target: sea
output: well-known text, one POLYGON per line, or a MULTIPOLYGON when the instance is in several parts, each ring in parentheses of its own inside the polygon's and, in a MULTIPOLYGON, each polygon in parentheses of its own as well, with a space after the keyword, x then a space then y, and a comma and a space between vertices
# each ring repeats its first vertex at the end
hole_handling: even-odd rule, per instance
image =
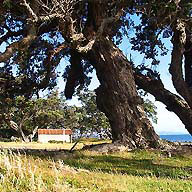
POLYGON ((178 142, 192 142, 192 136, 189 134, 181 134, 179 135, 160 135, 160 138, 165 139, 169 141, 178 142))

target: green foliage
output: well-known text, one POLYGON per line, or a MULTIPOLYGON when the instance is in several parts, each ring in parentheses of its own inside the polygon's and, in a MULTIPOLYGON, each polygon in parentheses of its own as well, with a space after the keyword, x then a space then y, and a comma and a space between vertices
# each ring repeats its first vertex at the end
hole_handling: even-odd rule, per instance
POLYGON ((5 7, 10 9, 11 8, 13 7, 12 2, 11 0, 3 0, 3 6, 5 6, 5 7))
POLYGON ((82 106, 77 109, 77 111, 81 117, 80 117, 79 121, 80 127, 80 131, 82 134, 86 134, 89 135, 95 133, 97 133, 101 138, 105 138, 107 137, 111 138, 110 127, 109 122, 107 118, 104 113, 103 113, 97 109, 96 100, 96 96, 94 92, 92 91, 86 91, 88 92, 83 92, 78 94, 79 100, 80 101, 82 106))
POLYGON ((141 2, 139 1, 134 3, 133 10, 129 13, 133 14, 137 14, 140 18, 139 22, 133 22, 132 29, 134 30, 134 34, 130 41, 132 45, 132 49, 139 52, 143 54, 145 59, 151 59, 151 65, 154 67, 160 63, 160 62, 158 57, 167 55, 169 47, 165 43, 164 38, 171 38, 173 35, 173 31, 177 24, 176 19, 185 21, 186 27, 191 29, 192 5, 190 1, 169 1, 165 0, 157 1, 146 0, 141 2), (145 10, 146 11, 142 11, 142 9, 145 10))
MULTIPOLYGON (((37 98, 27 99, 23 96, 16 96, 15 100, 7 99, 1 101, 1 114, 4 114, 6 110, 6 115, 19 126, 20 126, 25 133, 32 133, 35 127, 43 128, 60 129, 65 128, 72 129, 77 136, 83 136, 96 135, 102 138, 111 138, 111 131, 109 122, 104 113, 103 113, 97 109, 96 100, 96 94, 92 91, 83 92, 78 94, 79 101, 81 102, 81 107, 67 105, 62 95, 60 97, 57 91, 53 92, 49 94, 47 98, 37 98)), ((144 103, 144 109, 148 117, 152 119, 153 122, 157 123, 156 111, 156 107, 151 101, 147 99, 144 103)), ((1 128, 8 128, 6 124, 2 122, 1 128)))
POLYGON ((19 128, 20 127, 25 133, 27 132, 28 134, 33 132, 33 131, 36 127, 43 128, 50 128, 55 129, 55 128, 59 129, 64 128, 73 128, 75 125, 76 121, 74 111, 74 107, 67 106, 64 99, 61 96, 60 98, 57 91, 50 94, 49 94, 47 98, 37 98, 27 99, 23 96, 18 96, 13 100, 9 100, 11 101, 11 105, 5 105, 4 108, 1 108, 1 115, 5 117, 2 119, 2 123, 5 127, 5 123, 7 123, 5 119, 7 119, 8 123, 11 121, 15 122, 19 128), (6 113, 2 111, 6 109, 6 113))
MULTIPOLYGON (((56 129, 66 128, 74 130, 78 135, 82 135, 87 136, 91 134, 96 133, 103 137, 107 137, 106 133, 110 134, 109 130, 110 128, 108 121, 104 114, 97 109, 96 104, 96 98, 94 92, 87 92, 79 95, 79 99, 82 105, 81 107, 71 106, 67 105, 63 96, 59 96, 58 91, 50 93, 47 98, 37 98, 27 99, 23 96, 17 96, 14 100, 8 99, 5 106, 2 106, 1 110, 6 109, 6 116, 8 116, 10 120, 14 121, 17 125, 21 127, 23 131, 30 133, 38 126, 40 128, 52 128, 50 129, 58 128, 56 129), (11 104, 7 105, 9 101, 11 104)), ((2 122, 2 126, 6 126, 6 124, 2 122)), ((2 110, 0 114, 5 114, 2 110)))
POLYGON ((143 97, 143 107, 146 114, 148 118, 152 120, 152 122, 157 124, 157 119, 158 121, 157 114, 157 106, 156 108, 155 104, 149 99, 145 97, 149 94, 148 93, 142 90, 139 90, 138 93, 141 97, 142 99, 143 97))
POLYGON ((157 123, 157 118, 158 120, 157 115, 157 110, 156 112, 157 108, 154 104, 153 102, 148 99, 147 99, 145 100, 144 101, 144 105, 143 103, 144 110, 148 118, 149 118, 154 122, 152 123, 157 123))

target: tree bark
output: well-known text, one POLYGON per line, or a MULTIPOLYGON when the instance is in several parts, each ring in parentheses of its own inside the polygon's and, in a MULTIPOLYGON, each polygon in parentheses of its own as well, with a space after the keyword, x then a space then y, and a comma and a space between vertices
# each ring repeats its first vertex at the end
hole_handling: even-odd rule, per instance
POLYGON ((188 85, 183 76, 183 67, 182 69, 183 63, 183 57, 185 52, 186 40, 187 36, 186 35, 185 25, 183 22, 183 21, 178 20, 177 25, 177 26, 174 30, 173 28, 174 34, 172 38, 173 49, 172 51, 171 62, 170 66, 169 71, 172 77, 172 81, 175 88, 177 92, 178 93, 183 97, 190 107, 191 109, 192 107, 192 92, 188 85))
POLYGON ((192 38, 191 40, 192 36, 190 32, 189 35, 187 32, 186 38, 187 36, 185 45, 184 58, 185 58, 184 63, 185 78, 185 82, 187 83, 189 89, 191 89, 192 87, 192 38))
POLYGON ((150 121, 146 117, 144 111, 141 105, 142 101, 140 97, 138 96, 134 79, 131 65, 120 50, 109 40, 105 38, 102 38, 94 44, 93 48, 88 57, 91 62, 96 70, 97 76, 100 82, 100 86, 96 89, 97 101, 98 108, 105 113, 109 120, 112 130, 113 142, 119 142, 132 148, 138 148, 157 147, 159 144, 159 137, 155 132, 152 126, 150 121))

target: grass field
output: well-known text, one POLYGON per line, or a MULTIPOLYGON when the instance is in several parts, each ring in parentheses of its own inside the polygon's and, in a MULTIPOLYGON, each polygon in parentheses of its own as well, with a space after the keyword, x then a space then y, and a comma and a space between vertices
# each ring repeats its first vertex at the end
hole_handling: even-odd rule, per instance
MULTIPOLYGON (((0 148, 4 148, 23 149, 49 149, 58 150, 67 149, 65 150, 71 149, 71 148, 73 145, 73 143, 61 143, 63 142, 57 143, 45 143, 31 142, 27 143, 21 142, 0 142, 0 148)), ((88 139, 81 139, 76 146, 75 149, 81 149, 84 145, 97 144, 105 142, 105 143, 109 143, 112 141, 108 140, 105 140, 105 141, 92 138, 88 139)))
MULTIPOLYGON (((32 156, 32 155, 13 153, 8 150, 2 150, 0 154, 0 192, 24 192, 28 191, 41 192, 81 192, 161 192, 192 192, 192 156, 175 156, 168 158, 163 152, 157 151, 152 151, 140 150, 129 152, 105 154, 87 151, 77 151, 70 153, 62 152, 50 155, 43 156, 38 154, 32 156)), ((71 148, 72 144, 64 144, 65 148, 62 144, 48 144, 45 149, 64 148, 63 149, 71 148)), ((21 143, 0 143, 0 146, 4 146, 13 147, 17 146, 22 147, 27 147, 21 143)), ((31 147, 44 149, 45 145, 35 144, 29 144, 31 147)), ((81 142, 77 148, 81 148, 83 144, 81 142)))

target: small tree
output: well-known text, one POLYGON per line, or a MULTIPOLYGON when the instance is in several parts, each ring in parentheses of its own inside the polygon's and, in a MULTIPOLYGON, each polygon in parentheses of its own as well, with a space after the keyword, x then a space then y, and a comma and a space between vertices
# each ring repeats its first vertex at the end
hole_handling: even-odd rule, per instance
POLYGON ((5 110, 0 112, 2 120, 9 128, 14 129, 18 133, 20 137, 24 142, 28 142, 32 140, 36 133, 38 128, 59 128, 70 127, 73 122, 69 120, 74 119, 71 115, 72 107, 67 106, 62 98, 60 98, 57 92, 53 92, 46 98, 35 98, 27 100, 24 96, 19 96, 14 99, 16 100, 10 100, 9 106, 6 102, 6 108, 0 108, 5 110))
POLYGON ((105 114, 97 109, 96 100, 96 96, 94 92, 90 91, 86 92, 80 93, 78 95, 82 105, 83 106, 78 108, 78 111, 82 116, 79 123, 80 125, 80 132, 85 134, 89 134, 90 135, 95 133, 99 135, 101 139, 102 138, 108 138, 112 139, 111 134, 111 130, 109 122, 105 114))
POLYGON ((153 123, 157 123, 157 110, 156 112, 157 108, 154 104, 153 102, 148 99, 145 99, 143 104, 145 113, 146 113, 147 117, 151 119, 153 123))

